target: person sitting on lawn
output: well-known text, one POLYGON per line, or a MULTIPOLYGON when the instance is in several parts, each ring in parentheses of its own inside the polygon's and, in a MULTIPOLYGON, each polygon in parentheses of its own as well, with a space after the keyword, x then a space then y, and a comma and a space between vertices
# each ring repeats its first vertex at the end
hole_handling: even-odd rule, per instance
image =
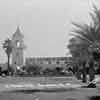
POLYGON ((98 81, 99 83, 100 78, 98 77, 97 76, 94 80, 90 81, 88 81, 88 86, 87 87, 91 88, 95 88, 97 83, 98 81))

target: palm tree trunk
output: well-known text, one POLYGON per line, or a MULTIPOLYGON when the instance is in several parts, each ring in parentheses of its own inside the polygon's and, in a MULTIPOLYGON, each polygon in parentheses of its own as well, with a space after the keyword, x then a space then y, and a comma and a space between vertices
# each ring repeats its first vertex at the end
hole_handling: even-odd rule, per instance
POLYGON ((83 68, 83 78, 82 82, 85 83, 86 83, 87 79, 86 74, 86 70, 87 69, 83 68))
POLYGON ((81 71, 80 73, 79 68, 77 72, 76 71, 76 76, 79 81, 81 78, 81 71))
POLYGON ((83 64, 83 68, 82 75, 83 73, 83 78, 82 82, 85 83, 87 82, 87 78, 86 67, 86 62, 84 62, 83 64))
POLYGON ((90 81, 94 80, 95 76, 95 73, 93 68, 90 68, 89 73, 89 79, 90 81))
POLYGON ((91 61, 89 65, 89 80, 92 81, 95 77, 94 65, 94 61, 91 61))
POLYGON ((8 74, 9 76, 10 68, 10 56, 8 54, 8 74))

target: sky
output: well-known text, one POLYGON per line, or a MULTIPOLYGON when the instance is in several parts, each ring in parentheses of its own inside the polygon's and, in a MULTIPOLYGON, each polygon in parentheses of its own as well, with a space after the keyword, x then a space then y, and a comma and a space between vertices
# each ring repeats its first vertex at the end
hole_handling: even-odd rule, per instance
MULTIPOLYGON (((89 12, 91 9, 91 2, 95 2, 95 0, 0 0, 0 62, 6 62, 6 55, 3 49, 2 50, 2 45, 1 45, 3 41, 4 40, 9 37, 10 39, 16 30, 17 26, 19 26, 21 31, 24 36, 24 41, 27 48, 24 50, 24 54, 25 58, 28 57, 57 57, 68 56, 68 51, 66 48, 66 44, 68 43, 69 35, 70 32, 72 27, 71 23, 72 21, 81 22, 88 22, 89 20, 89 12)), ((100 2, 100 0, 98 0, 98 5, 100 2)))

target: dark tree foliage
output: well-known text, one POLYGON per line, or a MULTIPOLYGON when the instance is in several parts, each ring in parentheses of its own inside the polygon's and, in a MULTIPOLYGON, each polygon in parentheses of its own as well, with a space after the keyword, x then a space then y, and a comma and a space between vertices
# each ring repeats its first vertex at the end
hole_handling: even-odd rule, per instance
MULTIPOLYGON (((91 60, 91 58, 95 60, 96 60, 100 59, 100 54, 97 52, 100 52, 100 10, 94 5, 93 4, 93 8, 92 12, 89 13, 91 20, 89 23, 77 23, 73 22, 72 24, 74 25, 72 32, 71 30, 71 34, 72 38, 69 41, 69 43, 67 47, 68 47, 73 58, 77 59, 78 61, 78 62, 91 60)), ((88 67, 91 69, 91 72, 94 70, 90 67, 92 66, 88 67)), ((85 69, 86 68, 82 69, 85 70, 85 69)))
POLYGON ((97 61, 100 60, 100 52, 93 52, 94 61, 95 60, 97 61))
POLYGON ((9 72, 11 68, 10 67, 10 59, 12 51, 12 41, 10 39, 6 39, 6 41, 5 39, 2 45, 3 49, 4 49, 8 59, 8 72, 9 72))
POLYGON ((25 69, 26 71, 29 75, 40 75, 41 69, 42 68, 38 65, 34 64, 35 65, 27 65, 24 67, 24 71, 25 69))

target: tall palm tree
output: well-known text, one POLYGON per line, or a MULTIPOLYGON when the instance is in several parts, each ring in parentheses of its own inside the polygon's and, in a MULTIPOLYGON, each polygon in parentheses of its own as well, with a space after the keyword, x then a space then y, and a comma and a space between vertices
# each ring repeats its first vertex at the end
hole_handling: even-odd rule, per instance
MULTIPOLYGON (((71 23, 75 26, 74 27, 71 33, 72 38, 70 40, 68 46, 69 49, 71 54, 72 54, 72 57, 77 58, 78 58, 82 61, 85 62, 83 61, 87 61, 87 59, 93 59, 93 53, 95 52, 99 53, 97 52, 100 52, 100 11, 94 4, 93 6, 93 10, 90 14, 89 12, 91 20, 90 23, 85 24, 87 23, 78 24, 80 23, 71 23)), ((90 68, 93 69, 93 67, 90 68)))
POLYGON ((6 39, 6 41, 5 39, 2 45, 3 49, 4 49, 8 59, 8 73, 9 75, 10 67, 10 59, 12 51, 12 41, 10 39, 6 39))

